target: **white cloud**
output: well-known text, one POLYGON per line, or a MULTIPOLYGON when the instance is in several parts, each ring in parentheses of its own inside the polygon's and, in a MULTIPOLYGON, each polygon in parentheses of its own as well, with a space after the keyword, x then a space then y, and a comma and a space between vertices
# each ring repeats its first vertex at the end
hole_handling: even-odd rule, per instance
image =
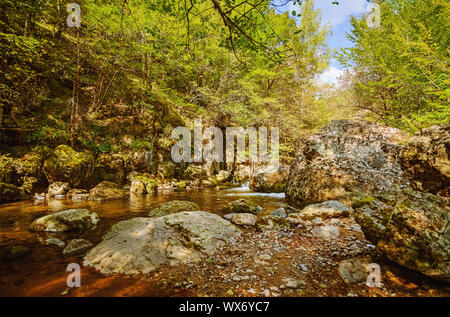
POLYGON ((335 84, 340 76, 344 73, 344 71, 332 66, 331 66, 319 77, 319 81, 323 83, 335 84))
POLYGON ((350 15, 358 15, 364 12, 367 2, 366 0, 338 0, 339 5, 332 4, 333 1, 327 0, 315 0, 315 7, 320 9, 322 11, 323 23, 325 24, 330 23, 333 27, 338 25, 349 20, 350 15))

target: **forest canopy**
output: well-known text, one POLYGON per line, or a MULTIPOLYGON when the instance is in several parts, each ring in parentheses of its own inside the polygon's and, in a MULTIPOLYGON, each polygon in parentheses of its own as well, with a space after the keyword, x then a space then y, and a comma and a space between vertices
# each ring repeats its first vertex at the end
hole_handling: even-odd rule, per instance
POLYGON ((326 44, 332 29, 322 22, 320 10, 315 9, 314 1, 220 0, 114 0, 101 1, 80 0, 82 24, 80 28, 69 28, 67 22, 69 1, 37 0, 22 2, 3 0, 1 4, 0 41, 1 60, 0 93, 0 125, 3 149, 8 143, 9 129, 26 130, 25 144, 49 146, 68 144, 76 148, 87 148, 97 153, 119 151, 124 145, 118 138, 127 133, 134 137, 133 146, 152 149, 177 125, 192 126, 193 118, 202 117, 206 124, 222 127, 238 125, 255 127, 277 125, 281 130, 282 156, 291 156, 295 153, 296 141, 302 135, 318 129, 330 120, 351 117, 357 113, 412 132, 426 126, 447 121, 449 117, 449 3, 445 0, 381 0, 381 27, 369 28, 365 16, 352 18, 353 31, 348 35, 354 46, 338 53, 339 60, 350 69, 338 85, 332 86, 320 82, 318 78, 329 66, 329 62, 334 53, 326 44), (299 12, 286 12, 281 10, 288 2, 301 4, 299 12), (116 122, 132 117, 133 124, 125 128, 116 122), (119 130, 111 134, 110 124, 119 130))
POLYGON ((340 61, 352 70, 352 87, 359 109, 367 109, 379 119, 390 125, 414 132, 422 128, 435 124, 449 123, 450 117, 450 3, 446 0, 390 0, 381 2, 381 25, 376 28, 369 28, 365 19, 352 18, 352 30, 348 37, 355 46, 344 50, 340 54, 340 61))

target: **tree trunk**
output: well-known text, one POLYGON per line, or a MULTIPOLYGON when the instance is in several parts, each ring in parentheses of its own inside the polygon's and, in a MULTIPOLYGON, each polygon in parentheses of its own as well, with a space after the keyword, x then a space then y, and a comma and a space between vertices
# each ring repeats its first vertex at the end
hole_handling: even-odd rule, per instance
POLYGON ((78 124, 78 91, 77 93, 80 71, 81 67, 80 66, 80 33, 77 29, 77 66, 76 75, 75 79, 73 83, 73 87, 71 107, 71 119, 70 117, 71 125, 70 123, 71 129, 71 147, 74 148, 76 140, 78 124))

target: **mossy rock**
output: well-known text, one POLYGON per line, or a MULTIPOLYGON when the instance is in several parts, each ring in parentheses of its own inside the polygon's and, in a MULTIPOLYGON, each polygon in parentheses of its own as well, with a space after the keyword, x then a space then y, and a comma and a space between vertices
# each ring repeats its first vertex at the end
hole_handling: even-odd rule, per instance
POLYGON ((0 183, 0 203, 3 203, 16 201, 22 199, 24 195, 24 192, 19 188, 14 185, 5 183, 0 183))
POLYGON ((157 192, 157 184, 154 179, 147 174, 140 174, 133 176, 131 180, 131 186, 130 190, 132 194, 140 196, 143 196, 157 192))
POLYGON ((184 172, 184 179, 191 180, 206 180, 207 178, 207 173, 203 168, 202 166, 190 164, 184 172))
POLYGON ((122 199, 126 198, 126 192, 117 184, 112 182, 106 181, 104 181, 99 184, 90 190, 90 199, 93 200, 103 201, 110 200, 115 200, 122 199))
POLYGON ((149 216, 152 217, 158 217, 163 216, 174 213, 185 211, 195 211, 200 210, 200 209, 199 205, 193 202, 189 201, 174 200, 172 201, 171 201, 160 204, 155 208, 149 211, 149 216))
POLYGON ((0 182, 9 183, 11 182, 11 178, 14 170, 13 167, 13 160, 11 157, 5 156, 0 156, 0 182))
POLYGON ((244 199, 240 199, 235 201, 234 201, 227 204, 222 208, 222 212, 229 213, 247 213, 256 214, 262 211, 263 209, 262 207, 254 203, 244 199))
POLYGON ((273 172, 266 172, 260 173, 252 177, 250 183, 250 189, 255 192, 274 193, 280 193, 286 190, 287 179, 289 174, 289 167, 280 167, 277 171, 273 172))
POLYGON ((126 181, 125 159, 125 155, 121 153, 115 153, 111 154, 109 153, 105 153, 98 156, 95 162, 93 177, 94 184, 98 183, 102 181, 108 181, 113 182, 118 184, 122 184, 126 181))
POLYGON ((93 174, 94 162, 94 158, 92 154, 88 152, 77 152, 70 147, 65 145, 59 145, 44 163, 43 171, 50 184, 58 181, 67 182, 73 187, 85 187, 89 184, 93 174))
POLYGON ((290 227, 290 222, 285 218, 280 217, 272 215, 268 215, 260 218, 256 221, 256 226, 260 231, 278 229, 282 228, 289 229, 290 227))
POLYGON ((97 214, 86 209, 72 209, 52 214, 36 219, 30 226, 30 231, 37 232, 82 232, 86 230, 92 230, 96 229, 100 219, 97 214))
POLYGON ((37 152, 30 152, 23 157, 18 159, 7 156, 0 156, 0 182, 9 183, 18 187, 22 187, 26 193, 31 193, 35 184, 40 182, 43 178, 42 168, 43 162, 43 156, 37 152))
POLYGON ((355 220, 361 227, 366 238, 374 244, 391 260, 411 269, 432 277, 450 282, 450 223, 450 204, 449 199, 432 194, 415 191, 409 188, 374 194, 373 196, 362 196, 354 200, 353 206, 355 220))

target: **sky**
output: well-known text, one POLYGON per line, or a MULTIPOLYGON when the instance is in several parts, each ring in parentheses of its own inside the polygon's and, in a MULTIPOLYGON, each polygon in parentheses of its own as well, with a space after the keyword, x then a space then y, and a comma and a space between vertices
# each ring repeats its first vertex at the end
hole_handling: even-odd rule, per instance
MULTIPOLYGON (((333 49, 337 49, 351 46, 351 42, 346 39, 346 33, 351 31, 350 18, 352 15, 356 16, 360 16, 366 11, 369 4, 366 0, 337 0, 339 5, 332 4, 333 0, 314 0, 316 8, 321 10, 322 14, 322 23, 330 25, 332 31, 332 35, 330 35, 328 42, 329 47, 333 49)), ((334 83, 343 71, 343 68, 338 61, 332 58, 330 62, 330 67, 320 78, 321 82, 334 83)), ((289 3, 285 9, 291 12, 294 10, 299 11, 299 7, 289 3)))

